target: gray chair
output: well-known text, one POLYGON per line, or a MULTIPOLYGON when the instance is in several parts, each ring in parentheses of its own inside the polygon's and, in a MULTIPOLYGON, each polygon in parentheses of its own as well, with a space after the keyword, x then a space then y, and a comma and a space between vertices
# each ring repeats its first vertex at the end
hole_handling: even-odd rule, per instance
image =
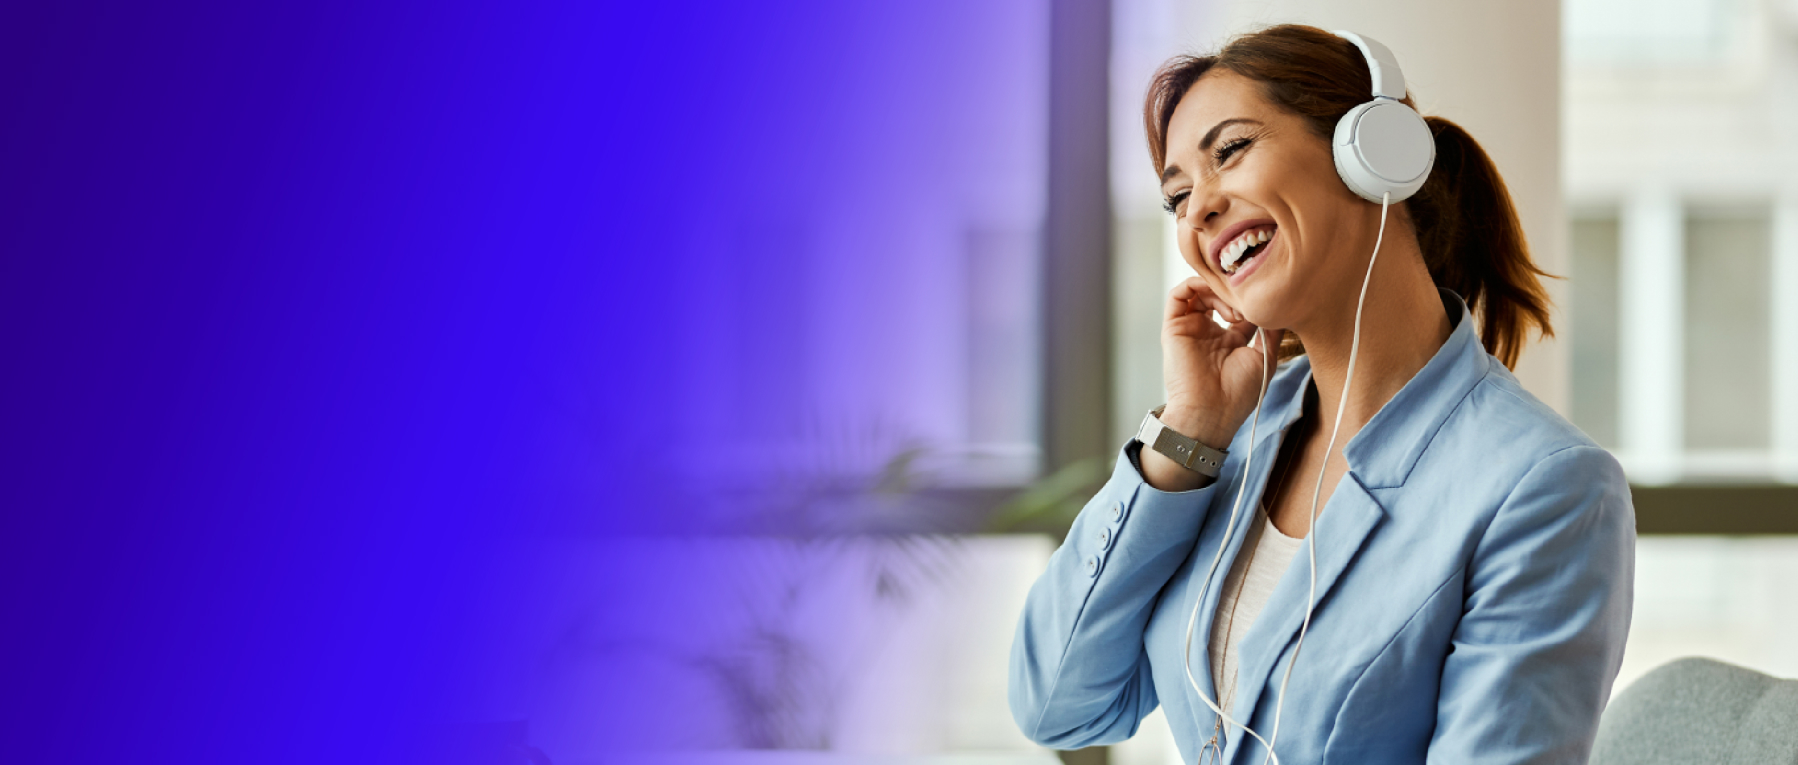
POLYGON ((1700 763, 1727 765, 1798 765, 1798 680, 1783 680, 1729 664, 1702 658, 1684 658, 1657 668, 1630 685, 1612 700, 1601 720, 1590 761, 1591 765, 1690 765, 1700 763))

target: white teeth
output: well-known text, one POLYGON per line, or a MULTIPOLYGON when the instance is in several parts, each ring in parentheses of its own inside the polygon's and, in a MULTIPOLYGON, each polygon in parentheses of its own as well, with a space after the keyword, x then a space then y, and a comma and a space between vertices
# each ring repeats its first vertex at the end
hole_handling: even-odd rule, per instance
POLYGON ((1226 274, 1234 273, 1241 259, 1248 249, 1256 245, 1269 241, 1273 234, 1272 229, 1259 229, 1243 234, 1226 246, 1220 253, 1220 261, 1226 274))

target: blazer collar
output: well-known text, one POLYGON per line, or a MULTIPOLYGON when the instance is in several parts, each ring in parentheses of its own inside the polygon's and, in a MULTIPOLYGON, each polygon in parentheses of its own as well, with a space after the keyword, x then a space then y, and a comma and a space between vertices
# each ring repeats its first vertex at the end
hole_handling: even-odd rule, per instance
MULTIPOLYGON (((1386 517, 1386 509, 1371 490, 1402 485, 1431 439, 1448 416, 1490 369, 1491 359, 1479 341, 1465 303, 1451 291, 1440 290, 1444 304, 1456 326, 1432 359, 1344 446, 1350 470, 1336 486, 1305 545, 1316 545, 1293 561, 1245 637, 1238 666, 1237 695, 1231 715, 1238 720, 1251 720, 1280 667, 1279 660, 1302 627, 1307 604, 1311 601, 1310 554, 1316 554, 1316 602, 1320 608, 1370 536, 1386 517)), ((1276 439, 1302 413, 1303 395, 1311 379, 1308 359, 1302 358, 1267 396, 1284 404, 1267 413, 1265 435, 1256 433, 1256 449, 1273 449, 1276 439)), ((1236 735, 1226 746, 1224 761, 1234 761, 1246 743, 1244 735, 1236 735)), ((1245 534, 1256 516, 1252 513, 1239 522, 1238 534, 1245 534)), ((1227 567, 1218 572, 1214 587, 1227 580, 1227 567)), ((1253 479, 1259 484, 1269 468, 1263 467, 1253 479)))
MULTIPOLYGON (((1340 481, 1304 545, 1317 545, 1314 551, 1302 547, 1244 637, 1238 663, 1237 694, 1230 714, 1238 721, 1251 721, 1264 697, 1277 701, 1284 674, 1279 660, 1293 644, 1301 628, 1311 596, 1311 554, 1316 554, 1316 606, 1323 609, 1333 588, 1387 514, 1382 506, 1351 474, 1340 481)), ((1238 732, 1226 746, 1224 761, 1233 762, 1247 737, 1238 732)), ((1330 660, 1313 653, 1304 659, 1311 662, 1330 660)))
MULTIPOLYGON (((1402 486, 1438 429, 1478 382, 1489 373, 1493 360, 1483 347, 1465 302, 1454 291, 1438 289, 1453 326, 1452 332, 1426 365, 1384 405, 1343 448, 1349 467, 1364 488, 1371 490, 1402 486)), ((1255 438, 1258 451, 1302 415, 1304 394, 1312 383, 1308 356, 1295 359, 1293 371, 1269 387, 1268 400, 1282 402, 1274 410, 1263 413, 1264 419, 1255 438)))

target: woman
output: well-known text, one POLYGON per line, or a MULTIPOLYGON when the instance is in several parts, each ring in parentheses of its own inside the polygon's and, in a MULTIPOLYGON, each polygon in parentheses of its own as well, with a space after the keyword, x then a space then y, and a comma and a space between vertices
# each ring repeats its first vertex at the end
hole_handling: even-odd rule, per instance
POLYGON ((1285 763, 1584 762, 1623 652, 1630 614, 1634 535, 1628 487, 1615 459, 1524 390, 1509 372, 1531 330, 1549 332, 1546 299, 1502 179, 1472 137, 1448 120, 1427 118, 1436 163, 1413 197, 1389 206, 1359 197, 1337 172, 1330 143, 1338 118, 1369 99, 1375 82, 1358 43, 1311 27, 1279 26, 1236 39, 1215 56, 1175 58, 1155 75, 1144 111, 1152 157, 1185 260, 1198 272, 1169 295, 1162 337, 1167 401, 1156 426, 1227 453, 1217 471, 1194 470, 1135 439, 1123 449, 1112 478, 1084 508, 1029 596, 1012 649, 1010 697, 1015 720, 1034 741, 1064 749, 1122 741, 1160 704, 1186 762, 1277 760, 1285 763))

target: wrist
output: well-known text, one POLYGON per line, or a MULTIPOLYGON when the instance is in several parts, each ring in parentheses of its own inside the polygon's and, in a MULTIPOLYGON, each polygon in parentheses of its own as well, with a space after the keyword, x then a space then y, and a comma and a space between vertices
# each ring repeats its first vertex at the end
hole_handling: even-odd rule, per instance
POLYGON ((1131 447, 1129 453, 1139 474, 1150 487, 1165 492, 1180 492, 1205 488, 1215 483, 1216 479, 1191 470, 1173 461, 1165 455, 1138 444, 1131 447))
POLYGON ((1212 413, 1206 412, 1201 408, 1184 405, 1170 401, 1159 417, 1164 425, 1183 435, 1194 439, 1207 446, 1217 449, 1225 449, 1231 442, 1235 429, 1222 422, 1212 413))

